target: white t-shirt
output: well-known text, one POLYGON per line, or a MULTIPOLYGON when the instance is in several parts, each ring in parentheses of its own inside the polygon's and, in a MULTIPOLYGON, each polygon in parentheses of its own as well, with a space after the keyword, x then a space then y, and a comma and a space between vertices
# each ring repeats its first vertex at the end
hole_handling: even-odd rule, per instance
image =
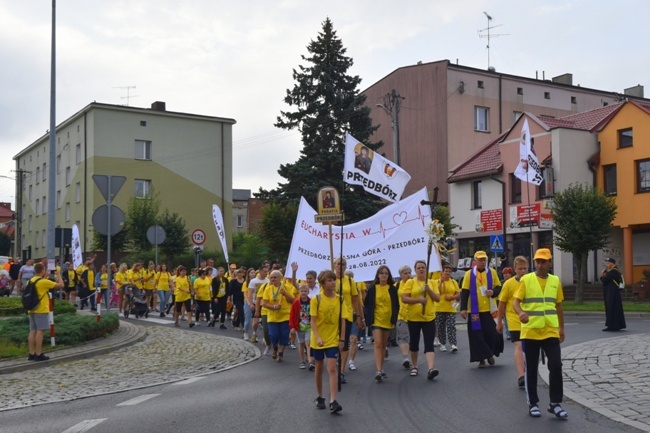
POLYGON ((257 277, 249 281, 248 288, 249 292, 253 303, 256 303, 256 299, 257 289, 263 285, 263 284, 267 284, 271 281, 267 278, 269 277, 262 279, 258 277, 257 277))
POLYGON ((320 288, 318 283, 316 283, 314 287, 315 288, 310 288, 309 291, 308 295, 309 299, 311 299, 315 296, 320 293, 320 288))

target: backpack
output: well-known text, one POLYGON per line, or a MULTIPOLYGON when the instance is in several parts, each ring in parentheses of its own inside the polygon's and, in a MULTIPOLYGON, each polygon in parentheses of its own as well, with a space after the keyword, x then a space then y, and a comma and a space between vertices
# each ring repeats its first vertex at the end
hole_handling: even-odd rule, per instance
POLYGON ((33 310, 38 307, 41 300, 37 295, 36 284, 43 278, 39 278, 35 281, 29 280, 27 286, 22 290, 21 297, 23 308, 26 310, 33 310))

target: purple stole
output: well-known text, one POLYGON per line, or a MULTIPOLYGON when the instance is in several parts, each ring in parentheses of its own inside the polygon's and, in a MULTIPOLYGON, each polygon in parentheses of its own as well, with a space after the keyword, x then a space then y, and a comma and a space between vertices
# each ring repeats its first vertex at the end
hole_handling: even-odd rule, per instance
MULTIPOLYGON (((470 274, 470 319, 473 331, 481 331, 481 326, 478 303, 478 297, 476 279, 477 281, 477 270, 475 265, 470 274)), ((487 288, 492 289, 493 282, 492 277, 491 268, 486 267, 487 284, 488 284, 487 288)))

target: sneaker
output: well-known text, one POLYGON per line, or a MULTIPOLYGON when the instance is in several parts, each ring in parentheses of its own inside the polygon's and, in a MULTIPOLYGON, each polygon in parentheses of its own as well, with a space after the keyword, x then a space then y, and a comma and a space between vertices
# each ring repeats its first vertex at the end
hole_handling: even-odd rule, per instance
POLYGON ((356 367, 353 360, 349 360, 349 370, 354 371, 358 369, 356 367))
POLYGON ((271 352, 271 350, 270 346, 266 346, 264 351, 263 354, 263 355, 268 356, 270 356, 271 352))
POLYGON ((325 409, 326 407, 324 398, 319 396, 316 400, 315 399, 317 409, 325 409))
POLYGON ((221 324, 219 328, 220 329, 224 330, 228 328, 223 324, 221 324))
POLYGON ((251 343, 257 343, 257 339, 256 335, 253 335, 250 339, 251 343))
POLYGON ((306 369, 306 366, 305 362, 301 362, 299 366, 300 369, 306 369))
POLYGON ((34 361, 36 356, 35 354, 29 354, 28 359, 26 360, 30 361, 34 361))
POLYGON ((518 381, 518 387, 520 388, 524 388, 525 386, 525 376, 521 376, 520 378, 519 376, 517 383, 518 381))
POLYGON ((195 325, 194 321, 193 323, 190 323, 189 326, 191 328, 193 328, 195 325))
POLYGON ((382 372, 381 371, 377 371, 374 377, 377 382, 382 382, 383 380, 382 372))
POLYGON ((198 322, 194 322, 193 325, 199 327, 197 326, 201 326, 200 322, 196 321, 198 322))
POLYGON ((447 345, 441 345, 440 347, 440 351, 442 352, 446 352, 447 351, 446 346, 447 345))
POLYGON ((48 355, 47 357, 46 355, 42 353, 39 355, 34 355, 33 361, 46 361, 50 359, 48 355))
POLYGON ((362 343, 360 342, 358 342, 357 345, 358 350, 364 350, 364 347, 362 343))
POLYGON ((295 344, 291 343, 290 345, 290 349, 295 350, 297 348, 295 344))
POLYGON ((427 378, 428 380, 432 380, 436 377, 438 376, 439 372, 437 369, 431 369, 428 371, 427 378))
POLYGON ((409 360, 407 359, 406 358, 402 364, 405 369, 409 369, 411 368, 411 364, 409 360))
POLYGON ((161 311, 160 316, 161 318, 166 317, 166 314, 162 312, 161 311))
POLYGON ((187 317, 182 316, 180 320, 183 321, 187 321, 186 318, 187 317))
POLYGON ((245 332, 243 337, 244 341, 249 341, 250 339, 248 333, 245 332))
POLYGON ((451 347, 451 351, 452 353, 456 353, 458 350, 457 346, 452 344, 451 347))
POLYGON ((439 347, 441 345, 439 340, 440 339, 436 338, 434 340, 434 347, 439 347))
POLYGON ((315 366, 314 362, 310 362, 308 367, 309 371, 313 371, 315 370, 315 366))
POLYGON ((346 384, 348 383, 347 379, 346 379, 344 374, 340 374, 340 380, 341 384, 346 384))
POLYGON ((335 400, 331 402, 329 406, 330 413, 332 413, 332 414, 340 412, 342 410, 342 406, 335 400))

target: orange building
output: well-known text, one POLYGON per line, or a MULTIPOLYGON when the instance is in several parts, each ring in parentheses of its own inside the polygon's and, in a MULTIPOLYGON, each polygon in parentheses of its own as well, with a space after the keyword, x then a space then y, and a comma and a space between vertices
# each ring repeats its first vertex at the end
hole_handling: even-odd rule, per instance
POLYGON ((626 283, 631 284, 641 279, 643 270, 650 268, 650 105, 628 100, 599 132, 600 152, 594 162, 598 165, 597 174, 597 185, 605 192, 615 197, 618 208, 617 216, 614 222, 615 230, 610 246, 603 254, 613 256, 623 271, 626 283))

